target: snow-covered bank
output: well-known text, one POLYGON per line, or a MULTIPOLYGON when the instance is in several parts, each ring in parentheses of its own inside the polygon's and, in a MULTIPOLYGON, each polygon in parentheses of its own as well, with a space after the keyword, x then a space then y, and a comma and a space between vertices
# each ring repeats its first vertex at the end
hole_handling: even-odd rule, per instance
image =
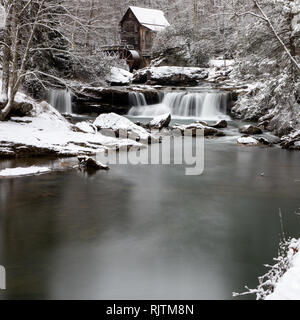
POLYGON ((274 286, 274 292, 266 296, 264 300, 300 300, 300 243, 300 239, 297 240, 293 238, 290 242, 289 248, 285 259, 286 259, 287 270, 274 286))
POLYGON ((284 240, 280 243, 279 250, 279 255, 276 259, 274 257, 275 265, 265 265, 269 270, 266 274, 258 278, 259 280, 259 285, 254 289, 250 289, 246 287, 247 291, 243 293, 233 293, 233 297, 237 297, 245 295, 256 295, 256 300, 300 300, 300 239, 290 239, 288 240, 284 240))
POLYGON ((48 155, 61 156, 76 156, 82 154, 94 155, 99 152, 103 152, 108 148, 135 147, 140 149, 143 145, 133 140, 127 139, 120 139, 103 135, 90 127, 90 130, 81 130, 88 127, 87 123, 75 126, 70 123, 58 112, 46 102, 37 103, 31 99, 22 94, 18 94, 17 99, 20 100, 29 101, 34 107, 30 116, 22 117, 13 117, 10 121, 0 122, 0 157, 12 158, 15 157, 24 157, 48 155))
POLYGON ((33 166, 29 167, 25 167, 9 168, 0 171, 0 177, 11 177, 22 176, 33 175, 51 172, 51 169, 47 167, 44 167, 33 166))

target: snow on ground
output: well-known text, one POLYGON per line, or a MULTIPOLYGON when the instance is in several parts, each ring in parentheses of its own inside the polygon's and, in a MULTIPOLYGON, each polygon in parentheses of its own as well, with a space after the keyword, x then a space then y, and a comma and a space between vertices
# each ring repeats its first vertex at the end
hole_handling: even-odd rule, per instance
POLYGON ((265 300, 300 300, 300 240, 293 239, 291 242, 288 253, 288 258, 290 267, 278 282, 275 286, 274 292, 266 297, 265 300))
POLYGON ((51 170, 50 168, 46 167, 30 166, 32 167, 26 167, 8 168, 0 171, 0 177, 9 177, 22 176, 38 174, 50 172, 51 170))
POLYGON ((131 82, 133 78, 133 74, 123 69, 115 67, 112 67, 111 70, 110 75, 109 75, 106 77, 106 81, 110 83, 124 85, 131 83, 131 82))

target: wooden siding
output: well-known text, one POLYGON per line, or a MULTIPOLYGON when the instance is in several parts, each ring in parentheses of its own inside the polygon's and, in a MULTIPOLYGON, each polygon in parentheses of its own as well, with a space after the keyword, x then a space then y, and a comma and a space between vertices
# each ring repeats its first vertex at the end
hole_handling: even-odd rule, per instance
POLYGON ((122 44, 132 45, 135 50, 139 51, 143 54, 141 55, 150 56, 153 44, 153 31, 145 27, 139 23, 135 16, 129 8, 120 23, 120 36, 122 44))

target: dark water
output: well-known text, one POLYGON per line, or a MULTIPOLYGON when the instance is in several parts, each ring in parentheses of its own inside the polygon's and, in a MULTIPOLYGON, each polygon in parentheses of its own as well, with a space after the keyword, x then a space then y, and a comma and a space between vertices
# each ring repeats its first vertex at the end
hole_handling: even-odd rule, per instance
MULTIPOLYGON (((244 284, 255 288, 258 276, 264 273, 263 263, 272 263, 272 258, 276 256, 280 230, 279 207, 283 211, 285 231, 291 236, 300 237, 300 217, 294 213, 300 206, 300 153, 294 153, 274 148, 255 148, 239 147, 223 138, 216 140, 207 140, 205 147, 205 173, 200 176, 185 176, 184 166, 113 166, 109 172, 99 172, 92 176, 87 176, 76 170, 0 181, 0 263, 7 269, 7 290, 0 292, 0 297, 4 299, 30 298, 39 299, 232 299, 232 291, 243 291, 244 284)), ((42 160, 46 165, 50 160, 42 160)))

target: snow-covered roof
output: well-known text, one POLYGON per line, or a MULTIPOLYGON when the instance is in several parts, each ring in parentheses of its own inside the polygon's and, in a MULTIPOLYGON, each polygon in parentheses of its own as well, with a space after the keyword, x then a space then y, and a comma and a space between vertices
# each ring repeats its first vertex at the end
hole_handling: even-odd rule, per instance
POLYGON ((139 22, 144 26, 154 31, 160 31, 164 29, 166 27, 171 26, 165 17, 165 16, 163 11, 155 9, 150 9, 131 6, 129 7, 139 22))
POLYGON ((143 26, 153 31, 158 32, 162 31, 167 27, 163 26, 153 25, 147 24, 142 24, 143 26))

